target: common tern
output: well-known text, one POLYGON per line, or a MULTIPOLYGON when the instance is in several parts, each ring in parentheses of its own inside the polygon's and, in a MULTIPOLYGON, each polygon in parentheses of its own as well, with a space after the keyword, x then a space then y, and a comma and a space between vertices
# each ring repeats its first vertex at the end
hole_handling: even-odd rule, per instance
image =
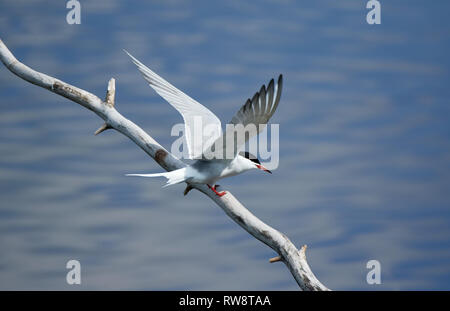
POLYGON ((219 196, 226 195, 225 191, 218 192, 216 182, 220 179, 239 174, 252 169, 258 169, 270 173, 272 172, 264 167, 257 158, 248 152, 238 152, 239 148, 249 139, 262 131, 278 106, 280 100, 283 81, 283 76, 279 75, 276 86, 273 78, 267 86, 263 85, 257 93, 244 104, 232 119, 225 132, 222 132, 221 121, 208 109, 172 85, 147 67, 125 50, 129 56, 152 88, 181 114, 184 120, 185 129, 184 134, 190 159, 197 160, 192 164, 183 168, 167 172, 154 174, 127 174, 127 176, 154 177, 164 177, 168 180, 164 187, 184 182, 188 184, 184 194, 186 195, 192 188, 191 184, 205 184, 219 196), (238 131, 243 128, 247 129, 247 135, 238 131))

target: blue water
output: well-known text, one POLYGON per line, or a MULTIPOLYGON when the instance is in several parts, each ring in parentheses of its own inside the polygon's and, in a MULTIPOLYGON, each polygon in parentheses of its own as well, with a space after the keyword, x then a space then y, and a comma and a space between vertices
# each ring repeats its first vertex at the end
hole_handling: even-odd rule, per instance
MULTIPOLYGON (((117 78, 116 107, 168 149, 175 138, 170 136, 171 126, 182 121, 178 113, 151 90, 122 50, 127 49, 141 61, 214 112, 225 123, 260 86, 283 72, 285 81, 281 103, 271 122, 280 124, 280 164, 272 176, 255 171, 221 182, 255 215, 286 234, 298 247, 307 243, 309 264, 319 279, 331 289, 372 290, 450 289, 450 91, 449 84, 450 26, 448 1, 381 1, 382 25, 367 25, 365 1, 227 1, 221 4, 210 1, 82 1, 81 25, 67 25, 65 1, 0 1, 0 37, 25 64, 104 97, 108 79, 117 78), (380 261, 382 285, 367 285, 367 262, 372 259, 380 261)), ((164 180, 123 177, 128 172, 158 172, 162 169, 128 139, 113 131, 93 136, 102 121, 82 107, 21 80, 0 65, 0 289, 71 289, 294 290, 298 287, 284 265, 267 263, 276 254, 237 226, 209 199, 195 191, 183 197, 184 184, 160 190, 164 180), (81 261, 82 285, 66 285, 66 262, 72 259, 81 261)))

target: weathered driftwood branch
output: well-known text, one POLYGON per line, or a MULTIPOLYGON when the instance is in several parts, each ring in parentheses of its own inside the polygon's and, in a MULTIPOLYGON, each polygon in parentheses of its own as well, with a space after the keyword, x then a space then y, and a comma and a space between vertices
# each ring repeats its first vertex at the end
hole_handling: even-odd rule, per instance
MULTIPOLYGON (((185 166, 183 162, 175 157, 160 145, 150 136, 135 124, 121 115, 115 108, 114 102, 115 94, 115 79, 110 79, 106 97, 104 101, 88 92, 47 75, 36 71, 18 61, 0 39, 0 59, 11 72, 23 79, 31 83, 44 88, 52 92, 65 97, 92 111, 104 120, 104 124, 94 133, 98 134, 108 129, 114 129, 126 136, 133 141, 167 171, 178 169, 185 166)), ((264 223, 249 211, 228 191, 226 195, 219 197, 205 185, 190 185, 208 196, 223 209, 225 213, 239 225, 256 238, 270 247, 280 255, 270 262, 283 261, 291 272, 301 289, 311 291, 329 290, 315 277, 306 260, 305 252, 306 246, 299 251, 291 241, 283 234, 264 223)))

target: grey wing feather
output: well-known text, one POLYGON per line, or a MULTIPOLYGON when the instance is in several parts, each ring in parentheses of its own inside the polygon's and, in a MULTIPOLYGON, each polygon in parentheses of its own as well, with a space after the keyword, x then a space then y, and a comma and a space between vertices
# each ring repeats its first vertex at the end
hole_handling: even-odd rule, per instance
MULTIPOLYGON (((226 130, 222 135, 210 148, 214 149, 215 157, 225 155, 227 150, 234 155, 236 155, 240 146, 246 142, 250 138, 255 136, 263 130, 271 117, 272 117, 278 106, 281 96, 283 81, 283 76, 280 74, 276 86, 273 78, 269 83, 267 88, 263 85, 259 91, 241 107, 229 123, 235 126, 240 125, 248 130, 245 136, 236 135, 236 127, 226 130), (233 137, 234 146, 230 146, 230 141, 227 145, 227 136, 233 137), (247 126, 252 124, 256 127, 248 127, 247 126)), ((208 156, 208 158, 211 158, 211 150, 208 156)))
POLYGON ((271 80, 268 85, 267 90, 263 84, 259 92, 256 92, 252 99, 248 99, 246 102, 231 120, 232 125, 241 124, 245 126, 249 124, 262 125, 266 124, 273 115, 278 106, 281 96, 283 80, 283 76, 280 75, 276 86, 274 86, 274 79, 271 80))

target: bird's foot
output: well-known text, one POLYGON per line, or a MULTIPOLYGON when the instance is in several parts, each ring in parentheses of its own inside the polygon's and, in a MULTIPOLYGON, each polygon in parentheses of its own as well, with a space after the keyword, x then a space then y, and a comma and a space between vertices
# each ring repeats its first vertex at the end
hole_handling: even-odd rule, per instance
POLYGON ((219 187, 218 185, 214 185, 212 188, 208 183, 207 185, 208 187, 215 192, 215 194, 219 196, 220 197, 221 197, 227 193, 224 191, 219 192, 215 189, 219 187))
POLYGON ((184 196, 186 196, 189 192, 190 191, 193 189, 195 189, 190 185, 188 184, 185 190, 184 191, 184 196))

